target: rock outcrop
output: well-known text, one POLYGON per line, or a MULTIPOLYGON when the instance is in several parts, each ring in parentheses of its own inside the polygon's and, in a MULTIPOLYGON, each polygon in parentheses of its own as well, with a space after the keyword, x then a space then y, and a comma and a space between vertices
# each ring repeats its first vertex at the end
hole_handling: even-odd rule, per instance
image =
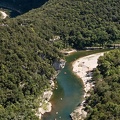
POLYGON ((39 108, 37 109, 36 116, 40 117, 38 118, 41 119, 42 115, 47 112, 50 112, 52 108, 52 105, 49 101, 53 93, 52 91, 45 91, 41 97, 39 98, 40 100, 39 108))
POLYGON ((60 70, 64 68, 65 66, 66 61, 62 59, 59 61, 55 61, 53 65, 53 66, 55 69, 56 70, 60 70))
POLYGON ((0 11, 0 17, 1 19, 5 19, 8 15, 3 11, 0 11))

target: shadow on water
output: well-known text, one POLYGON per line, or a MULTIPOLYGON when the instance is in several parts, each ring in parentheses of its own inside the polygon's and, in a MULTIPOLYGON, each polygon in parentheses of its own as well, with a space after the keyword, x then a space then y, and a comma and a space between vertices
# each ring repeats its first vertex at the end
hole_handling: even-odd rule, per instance
POLYGON ((25 13, 32 9, 39 8, 40 7, 48 1, 49 0, 0 0, 0 8, 8 9, 10 12, 10 17, 16 17, 17 16, 25 13))

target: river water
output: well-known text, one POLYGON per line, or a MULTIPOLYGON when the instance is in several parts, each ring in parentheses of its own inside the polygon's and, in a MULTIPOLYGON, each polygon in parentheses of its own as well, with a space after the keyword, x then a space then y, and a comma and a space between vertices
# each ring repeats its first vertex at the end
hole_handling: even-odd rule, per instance
POLYGON ((45 4, 48 0, 20 0, 22 1, 18 0, 20 1, 15 0, 17 1, 13 0, 0 0, 0 10, 2 7, 3 10, 7 10, 9 12, 9 16, 12 18, 17 17, 15 16, 21 15, 27 12, 32 9, 38 8, 45 4))
MULTIPOLYGON (((83 90, 83 86, 82 81, 73 74, 72 70, 71 63, 80 57, 82 57, 93 53, 100 52, 98 51, 80 51, 82 52, 77 52, 70 55, 66 57, 66 61, 67 61, 65 68, 63 69, 62 70, 57 77, 57 89, 54 90, 54 94, 51 100, 52 106, 52 111, 48 113, 45 113, 42 119, 45 120, 71 120, 70 115, 77 106, 82 102, 83 94, 84 94, 83 90)), ((16 10, 11 10, 11 17, 15 17, 15 16, 19 15, 19 12, 15 11, 16 10)), ((1 4, 2 5, 0 7, 5 8, 3 7, 8 8, 8 6, 6 7, 1 4)))
MULTIPOLYGON (((72 59, 72 56, 68 56, 70 57, 66 57, 67 62, 65 68, 63 69, 62 70, 57 77, 57 81, 58 89, 55 89, 54 91, 54 95, 51 101, 53 106, 52 111, 50 113, 46 113, 43 118, 43 120, 56 120, 54 119, 59 120, 59 119, 66 120, 70 120, 70 116, 69 116, 70 114, 80 102, 80 100, 82 100, 83 91, 83 87, 82 84, 78 78, 72 73, 71 67, 70 63, 71 65, 71 60, 69 58, 71 57, 72 59)), ((73 56, 74 58, 74 55, 73 56)))
POLYGON ((42 119, 43 120, 71 120, 70 115, 77 106, 82 102, 83 98, 84 91, 83 90, 83 84, 79 77, 78 79, 77 77, 72 71, 72 62, 81 57, 92 54, 99 52, 106 51, 104 50, 100 50, 98 51, 82 51, 74 53, 66 57, 66 61, 67 61, 65 68, 63 69, 62 70, 57 77, 57 82, 58 88, 54 90, 54 94, 51 100, 52 105, 52 111, 48 113, 45 113, 42 119))

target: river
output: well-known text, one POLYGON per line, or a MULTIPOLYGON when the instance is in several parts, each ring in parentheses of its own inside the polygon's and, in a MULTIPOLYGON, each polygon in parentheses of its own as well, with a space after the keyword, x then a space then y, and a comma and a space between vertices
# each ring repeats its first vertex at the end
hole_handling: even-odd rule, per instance
POLYGON ((21 15, 33 9, 39 8, 40 7, 45 4, 48 0, 22 0, 24 1, 20 0, 22 1, 18 0, 20 1, 15 0, 17 1, 13 0, 15 1, 11 0, 1 0, 0 3, 0 10, 2 7, 3 10, 7 10, 7 12, 8 12, 10 17, 13 18, 19 15, 21 15))
MULTIPOLYGON (((84 92, 83 91, 83 86, 82 81, 73 74, 71 66, 71 63, 80 57, 82 57, 93 53, 100 52, 98 51, 81 51, 72 54, 66 57, 66 60, 67 62, 64 69, 63 68, 57 77, 57 89, 54 90, 54 94, 51 100, 52 106, 52 111, 48 113, 45 114, 42 119, 45 120, 60 120, 58 119, 65 120, 71 120, 70 115, 73 111, 82 101, 84 92)), ((11 10, 11 17, 14 17, 21 14, 21 11, 18 9, 17 9, 12 5, 4 3, 0 3, 0 7, 11 10)), ((46 3, 47 0, 45 0, 46 3)))
POLYGON ((78 105, 82 102, 84 92, 83 91, 83 85, 82 81, 73 74, 72 70, 71 63, 80 57, 81 57, 95 53, 104 51, 105 50, 101 50, 97 51, 82 51, 74 53, 66 57, 66 61, 67 61, 65 68, 63 69, 62 70, 57 77, 57 82, 58 88, 54 90, 54 94, 51 100, 52 106, 53 104, 52 111, 49 113, 45 113, 42 119, 45 120, 63 120, 71 120, 70 115, 77 106, 78 105))

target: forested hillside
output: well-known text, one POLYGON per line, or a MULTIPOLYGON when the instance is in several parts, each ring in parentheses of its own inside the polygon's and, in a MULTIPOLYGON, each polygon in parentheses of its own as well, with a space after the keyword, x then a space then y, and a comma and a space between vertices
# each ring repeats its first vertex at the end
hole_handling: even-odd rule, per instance
POLYGON ((70 0, 49 0, 46 4, 41 7, 37 9, 34 9, 22 15, 15 18, 8 18, 4 20, 0 20, 0 89, 0 119, 2 120, 21 119, 28 120, 30 119, 35 120, 39 118, 35 117, 33 109, 38 106, 34 100, 47 88, 49 88, 49 79, 54 75, 55 71, 52 65, 53 65, 54 61, 58 60, 63 57, 59 52, 59 50, 68 47, 72 47, 78 49, 82 49, 87 46, 102 46, 106 44, 116 43, 120 43, 120 1, 118 0, 70 0), (56 36, 60 36, 60 39, 54 40, 52 39, 56 36))
POLYGON ((27 120, 35 120, 39 119, 35 116, 35 112, 34 110, 38 107, 38 103, 36 101, 38 97, 42 94, 45 89, 48 89, 50 86, 49 80, 52 78, 55 73, 55 71, 53 67, 53 63, 57 60, 59 60, 63 56, 59 53, 58 49, 53 46, 51 42, 45 40, 40 38, 34 31, 30 25, 28 26, 23 26, 19 25, 19 22, 14 19, 12 20, 7 20, 2 23, 1 22, 0 31, 0 120, 14 120, 18 119, 27 120))
POLYGON ((54 42, 54 46, 56 46, 59 48, 68 47, 69 45, 77 49, 82 49, 87 46, 102 46, 111 44, 116 43, 120 43, 120 1, 118 0, 89 0, 59 0, 60 1, 54 0, 49 0, 46 4, 41 7, 37 9, 34 9, 28 12, 27 13, 16 18, 14 20, 16 23, 20 28, 23 26, 25 27, 30 26, 40 38, 44 39, 49 40, 55 35, 59 35, 61 38, 61 40, 57 41, 54 42))
MULTIPOLYGON (((120 40, 120 1, 118 0, 67 0, 58 0, 60 1, 54 0, 49 0, 45 5, 38 9, 33 10, 26 14, 21 17, 18 17, 17 20, 22 23, 24 23, 26 18, 27 19, 32 21, 33 28, 38 35, 48 40, 54 35, 56 35, 56 34, 60 35, 65 47, 69 45, 75 48, 80 49, 84 48, 86 46, 97 46, 101 45, 102 46, 105 44, 110 44, 114 42, 118 43, 120 40)), ((60 41, 58 41, 58 45, 56 42, 55 45, 61 47, 60 41)))
POLYGON ((115 50, 105 54, 104 56, 99 58, 98 65, 97 69, 95 70, 93 80, 94 80, 96 85, 95 86, 94 90, 91 95, 88 99, 87 102, 88 102, 87 109, 89 113, 87 120, 120 120, 120 50, 115 50))

